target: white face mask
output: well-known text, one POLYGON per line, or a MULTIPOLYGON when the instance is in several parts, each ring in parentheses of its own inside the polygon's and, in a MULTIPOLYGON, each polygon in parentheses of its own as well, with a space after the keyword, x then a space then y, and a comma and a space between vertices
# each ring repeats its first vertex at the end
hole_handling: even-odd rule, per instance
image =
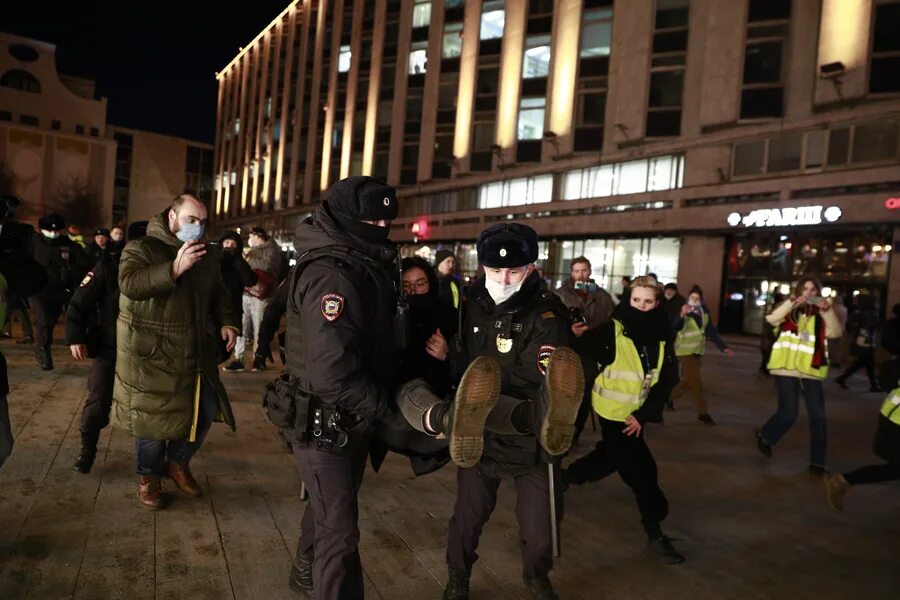
POLYGON ((689 300, 688 305, 692 307, 697 307, 701 306, 701 303, 699 302, 694 301, 690 301, 689 300))
POLYGON ((45 230, 41 230, 41 232, 46 238, 51 239, 56 239, 60 236, 60 232, 45 230))
POLYGON ((524 279, 518 283, 505 285, 494 281, 487 276, 485 279, 485 286, 493 301, 498 306, 509 299, 520 290, 524 282, 524 279))

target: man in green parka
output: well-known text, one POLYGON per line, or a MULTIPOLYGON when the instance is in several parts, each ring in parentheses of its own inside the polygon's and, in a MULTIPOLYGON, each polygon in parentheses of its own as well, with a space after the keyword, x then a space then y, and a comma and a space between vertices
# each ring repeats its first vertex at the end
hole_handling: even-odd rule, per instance
POLYGON ((168 475, 182 491, 191 496, 200 496, 203 492, 189 470, 189 461, 200 446, 213 421, 220 417, 234 429, 234 419, 226 393, 217 373, 217 336, 227 343, 229 353, 240 331, 220 273, 221 247, 201 242, 207 222, 207 209, 194 195, 184 194, 175 199, 173 206, 149 221, 146 237, 130 242, 123 250, 119 269, 120 307, 117 325, 117 355, 112 424, 134 436, 137 472, 140 476, 138 497, 142 506, 155 510, 165 507, 168 499, 161 491, 161 478, 168 475))

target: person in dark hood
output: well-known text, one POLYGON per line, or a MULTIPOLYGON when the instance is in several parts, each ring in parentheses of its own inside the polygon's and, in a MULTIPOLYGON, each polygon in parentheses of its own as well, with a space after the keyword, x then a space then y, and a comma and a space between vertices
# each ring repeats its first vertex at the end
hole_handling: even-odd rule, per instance
MULTIPOLYGON (((253 286, 257 283, 257 275, 242 256, 243 242, 241 237, 236 231, 227 231, 219 240, 223 250, 221 263, 222 277, 232 303, 234 312, 240 322, 242 322, 244 289, 253 286)), ((219 354, 222 361, 228 359, 228 354, 219 354)))
POLYGON ((371 177, 355 176, 337 182, 326 193, 318 209, 297 227, 294 243, 299 258, 289 283, 286 339, 287 373, 290 377, 297 417, 272 422, 283 428, 309 494, 296 555, 289 582, 292 588, 321 600, 364 597, 363 575, 359 556, 358 497, 373 430, 388 417, 398 370, 394 320, 397 314, 396 247, 388 242, 389 224, 398 214, 396 190, 371 177))
POLYGON ((587 353, 601 365, 599 375, 593 385, 593 408, 599 417, 602 439, 593 451, 577 460, 565 470, 563 480, 568 485, 578 485, 601 480, 616 471, 635 494, 643 525, 651 547, 667 564, 678 564, 685 560, 662 532, 660 525, 668 514, 668 502, 658 483, 657 466, 644 437, 643 430, 647 423, 661 421, 663 403, 678 380, 678 366, 675 358, 672 328, 663 311, 656 310, 658 302, 658 285, 655 279, 644 275, 632 281, 627 295, 628 301, 617 306, 612 322, 584 334, 580 340, 582 353, 587 353))

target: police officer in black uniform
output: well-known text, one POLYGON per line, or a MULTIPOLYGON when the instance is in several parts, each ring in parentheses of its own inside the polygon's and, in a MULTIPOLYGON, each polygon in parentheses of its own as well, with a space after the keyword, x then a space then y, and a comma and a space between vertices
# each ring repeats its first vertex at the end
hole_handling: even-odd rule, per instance
POLYGON ((318 209, 297 228, 294 245, 300 258, 289 283, 287 322, 287 370, 293 383, 297 417, 294 426, 284 433, 292 445, 299 470, 310 496, 302 521, 302 530, 290 580, 291 588, 312 595, 318 600, 358 599, 363 597, 363 578, 358 549, 359 536, 357 495, 364 471, 370 436, 376 423, 388 416, 396 359, 394 335, 397 297, 394 269, 396 248, 388 242, 389 222, 398 215, 395 189, 372 178, 356 176, 339 181, 330 188, 318 209))
POLYGON ((95 265, 108 253, 112 251, 121 251, 121 246, 117 244, 111 243, 110 232, 107 228, 97 228, 94 233, 94 243, 89 246, 86 250, 88 255, 88 261, 90 265, 95 265))
MULTIPOLYGON (((481 233, 476 245, 479 261, 485 272, 467 291, 463 331, 465 362, 474 362, 488 358, 499 363, 501 375, 499 399, 486 418, 483 455, 477 465, 457 470, 457 501, 450 521, 447 554, 449 577, 444 599, 457 600, 468 598, 469 579, 482 529, 494 509, 501 477, 512 477, 516 490, 524 579, 534 598, 544 600, 556 598, 548 577, 553 557, 552 531, 562 514, 561 491, 558 486, 558 457, 567 452, 573 439, 575 418, 583 394, 584 382, 580 359, 573 350, 567 309, 554 293, 541 290, 541 279, 533 265, 538 257, 538 240, 533 228, 513 223, 493 225, 481 233), (551 500, 551 479, 555 488, 551 500)), ((467 426, 459 417, 454 416, 451 441, 467 426)), ((467 383, 464 377, 457 395, 457 405, 467 383)), ((458 456, 451 444, 451 455, 459 465, 458 456)))
POLYGON ((62 216, 54 214, 39 219, 40 234, 34 236, 34 258, 46 271, 48 278, 48 285, 43 291, 29 298, 30 305, 36 311, 35 334, 35 351, 37 360, 43 370, 53 370, 51 347, 54 328, 62 313, 63 307, 89 268, 83 249, 65 235, 66 223, 62 216))
MULTIPOLYGON (((82 473, 89 473, 95 459, 100 432, 109 422, 115 374, 116 350, 116 326, 119 302, 118 269, 122 245, 117 245, 112 251, 103 255, 100 260, 84 278, 70 300, 66 315, 65 342, 69 347, 74 359, 80 361, 88 357, 93 359, 88 382, 88 393, 82 410, 80 430, 82 443, 80 453, 75 462, 74 469, 82 473)), ((132 223, 128 230, 128 240, 138 239, 146 234, 147 221, 132 223)))

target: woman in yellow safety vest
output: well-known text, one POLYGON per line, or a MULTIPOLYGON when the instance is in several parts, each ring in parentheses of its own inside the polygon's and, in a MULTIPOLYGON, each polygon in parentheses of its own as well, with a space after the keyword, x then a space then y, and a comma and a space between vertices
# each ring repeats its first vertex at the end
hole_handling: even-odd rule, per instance
POLYGON ((885 464, 865 466, 845 474, 826 474, 824 479, 827 499, 834 510, 839 511, 843 510, 843 496, 850 486, 900 480, 900 357, 895 357, 892 361, 881 368, 880 381, 882 388, 891 390, 881 407, 873 448, 875 454, 887 462, 885 464))
POLYGON ((767 323, 776 328, 777 335, 767 367, 775 380, 778 399, 777 411, 756 434, 758 450, 766 457, 771 457, 771 449, 791 427, 797 419, 799 396, 802 390, 808 412, 811 442, 809 471, 820 475, 827 472, 826 461, 827 441, 825 407, 822 383, 828 373, 828 358, 827 339, 841 336, 841 326, 828 300, 820 296, 821 285, 813 277, 803 277, 796 286, 794 295, 766 316, 767 323))
POLYGON ((704 396, 701 375, 701 358, 705 352, 707 337, 724 353, 730 358, 733 354, 719 335, 715 326, 711 321, 708 307, 704 304, 702 289, 696 285, 691 288, 686 304, 682 306, 679 317, 673 325, 676 332, 675 345, 675 353, 682 370, 682 379, 672 392, 672 398, 676 398, 691 390, 698 412, 698 419, 708 425, 716 425, 714 419, 710 416, 704 396))
POLYGON ((593 451, 573 463, 563 474, 564 485, 578 485, 599 480, 617 471, 622 479, 634 491, 645 532, 651 547, 667 564, 678 564, 685 560, 662 532, 660 525, 668 513, 667 499, 658 484, 657 465, 644 438, 643 431, 646 422, 661 422, 662 406, 679 376, 673 349, 673 333, 666 314, 657 308, 657 281, 645 276, 631 281, 628 298, 617 307, 612 320, 583 334, 576 349, 581 355, 598 363, 600 372, 593 384, 592 405, 599 417, 602 439, 593 451))

